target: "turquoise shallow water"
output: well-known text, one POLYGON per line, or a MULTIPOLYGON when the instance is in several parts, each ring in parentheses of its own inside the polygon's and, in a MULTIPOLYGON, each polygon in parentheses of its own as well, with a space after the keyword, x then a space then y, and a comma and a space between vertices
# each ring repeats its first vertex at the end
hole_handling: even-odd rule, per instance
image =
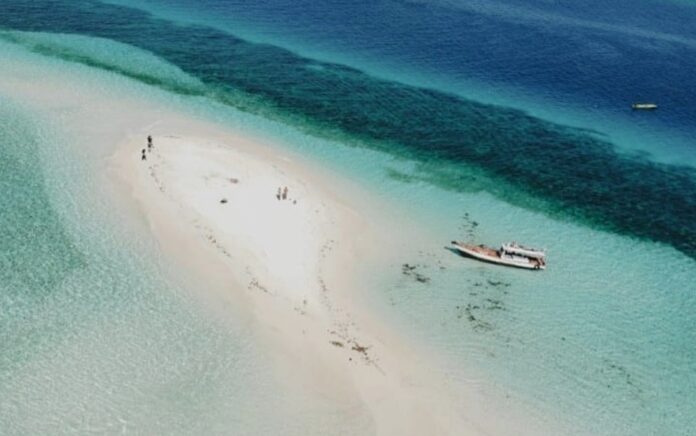
MULTIPOLYGON (((329 167, 361 181, 388 204, 396 200, 404 215, 391 223, 396 228, 410 229, 414 219, 430 239, 415 238, 397 249, 393 262, 375 269, 367 266, 363 298, 403 333, 444 359, 439 367, 462 392, 483 386, 501 395, 476 399, 503 419, 506 407, 522 409, 533 421, 557 424, 568 434, 690 434, 694 421, 696 374, 694 359, 696 295, 693 286, 696 270, 693 260, 670 248, 554 220, 505 203, 484 192, 450 192, 416 179, 394 177, 394 173, 411 174, 424 163, 398 159, 376 152, 355 153, 351 148, 315 141, 280 131, 276 135, 329 167), (443 247, 454 237, 490 243, 517 239, 550 249, 549 268, 542 274, 497 268, 460 258, 443 247), (418 276, 404 269, 405 263, 416 268, 418 276)), ((465 415, 470 404, 462 397, 461 411, 465 415)))
MULTIPOLYGON (((355 429, 370 429, 369 419, 353 411, 326 406, 280 382, 270 362, 274 357, 255 342, 255 333, 248 320, 230 306, 222 316, 208 307, 208 303, 163 260, 154 242, 127 225, 104 190, 101 161, 91 159, 108 151, 84 152, 90 145, 79 132, 65 130, 74 120, 69 102, 51 110, 23 106, 11 96, 1 96, 0 102, 3 199, 0 308, 0 434, 237 434, 354 434, 355 429)), ((87 94, 96 88, 118 99, 148 93, 146 87, 114 76, 61 61, 47 62, 7 43, 0 43, 3 60, 34 65, 48 77, 60 74, 82 82, 87 94)), ((118 54, 118 46, 85 39, 78 42, 87 48, 97 46, 118 54)), ((131 51, 123 55, 144 61, 141 53, 131 51)))
POLYGON ((386 204, 400 208, 402 213, 390 224, 395 228, 411 229, 414 220, 428 238, 417 237, 394 250, 394 260, 387 265, 365 266, 365 285, 360 297, 403 334, 433 353, 442 370, 462 393, 461 410, 465 416, 472 405, 463 393, 482 386, 500 395, 476 399, 501 419, 508 415, 505 409, 520 410, 533 421, 560 426, 566 434, 689 434, 694 422, 696 375, 694 359, 696 295, 693 286, 696 270, 693 260, 672 249, 558 221, 505 203, 491 195, 474 189, 469 193, 446 191, 410 175, 417 174, 423 162, 394 158, 390 155, 315 139, 277 124, 267 124, 255 118, 234 116, 234 127, 270 136, 329 168, 365 185, 386 204), (516 239, 550 249, 550 268, 542 274, 497 268, 462 259, 443 248, 454 236, 494 244, 516 239), (426 282, 422 284, 413 273, 404 274, 404 264, 413 265, 426 282))
MULTIPOLYGON (((403 245, 395 261, 366 276, 364 298, 405 333, 436 352, 440 366, 464 392, 474 380, 510 397, 498 413, 505 417, 505 407, 523 406, 534 419, 553 421, 577 434, 689 434, 694 425, 696 378, 695 358, 696 270, 693 259, 669 244, 608 232, 612 223, 596 226, 582 214, 583 203, 569 203, 581 212, 562 210, 552 199, 500 179, 484 161, 452 159, 386 140, 375 145, 371 138, 317 125, 315 119, 272 106, 253 89, 223 89, 207 76, 196 78, 155 56, 96 39, 10 33, 2 36, 20 52, 29 47, 37 54, 101 80, 114 74, 130 78, 117 84, 173 93, 171 103, 187 101, 193 113, 213 118, 231 127, 281 140, 286 146, 368 186, 375 194, 407 210, 404 221, 419 223, 433 240, 403 245), (493 268, 461 259, 442 247, 456 236, 489 243, 515 239, 550 248, 550 269, 541 274, 493 268), (425 284, 404 273, 403 264, 415 265, 425 284)), ((142 270, 148 247, 128 246, 116 250, 115 227, 101 229, 110 208, 96 200, 89 208, 81 169, 72 165, 60 138, 60 126, 17 109, 15 102, 3 101, 2 147, 7 167, 0 179, 13 201, 2 218, 11 232, 1 261, 5 278, 2 305, 3 343, 13 344, 0 353, 0 389, 4 391, 0 422, 10 422, 10 434, 92 428, 96 433, 127 427, 137 432, 219 432, 229 428, 252 434, 285 427, 298 412, 272 395, 274 382, 259 364, 264 355, 244 338, 244 326, 219 325, 194 307, 162 271, 142 270), (272 428, 264 417, 276 410, 285 411, 272 428), (39 231, 44 244, 29 243, 39 231), (176 397, 182 390, 191 393, 184 398, 176 397), (37 152, 43 159, 27 159, 37 152), (35 421, 36 413, 48 419, 35 421)), ((586 145, 589 160, 610 159, 612 168, 652 182, 656 176, 664 191, 637 189, 635 195, 680 195, 671 183, 684 183, 685 200, 668 204, 689 220, 690 172, 682 168, 656 165, 647 160, 623 161, 606 143, 596 144, 580 133, 511 112, 494 112, 506 122, 528 122, 541 133, 586 145)), ((289 430, 364 434, 338 416, 317 423, 317 414, 308 413, 289 430)), ((287 64, 320 71, 328 69, 355 87, 355 70, 288 57, 287 64)), ((254 47, 240 43, 242 53, 250 51, 243 68, 253 68, 258 58, 254 47)), ((658 218, 647 214, 634 230, 658 218)), ((491 107, 474 105, 474 112, 497 111, 491 107)), ((72 22, 75 31, 85 32, 86 23, 72 22)), ((393 96, 384 87, 401 85, 379 84, 386 97, 393 96)), ((689 225, 676 230, 693 237, 689 225)), ((261 62, 253 72, 267 74, 261 62)), ((581 152, 568 142, 568 150, 581 152)))

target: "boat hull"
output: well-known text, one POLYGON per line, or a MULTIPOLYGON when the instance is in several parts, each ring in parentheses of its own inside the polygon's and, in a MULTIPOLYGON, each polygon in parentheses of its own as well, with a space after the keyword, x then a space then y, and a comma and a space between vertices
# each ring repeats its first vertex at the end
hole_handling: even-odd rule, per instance
POLYGON ((658 109, 656 104, 652 104, 646 103, 648 104, 633 104, 632 107, 633 110, 643 110, 650 111, 658 109))
POLYGON ((533 262, 527 261, 525 262, 502 258, 495 254, 495 250, 486 247, 476 246, 472 246, 467 244, 463 244, 453 241, 454 249, 463 255, 482 261, 489 263, 512 267, 533 270, 541 270, 545 269, 545 265, 539 262, 533 262))

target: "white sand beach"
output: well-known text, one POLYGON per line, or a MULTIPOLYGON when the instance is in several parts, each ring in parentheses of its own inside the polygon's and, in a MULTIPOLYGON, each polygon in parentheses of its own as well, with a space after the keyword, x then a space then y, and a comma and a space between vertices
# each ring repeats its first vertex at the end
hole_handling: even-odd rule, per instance
POLYGON ((351 300, 353 265, 378 253, 387 236, 379 236, 364 216, 332 191, 331 182, 272 150, 248 139, 238 138, 225 142, 197 137, 172 135, 154 135, 152 150, 145 152, 146 160, 140 157, 146 143, 144 134, 124 142, 115 159, 155 234, 182 265, 207 268, 202 274, 229 275, 230 281, 224 288, 228 298, 237 301, 243 296, 270 341, 281 350, 282 362, 278 369, 331 401, 350 401, 350 395, 356 395, 373 417, 378 434, 461 434, 466 426, 454 411, 443 380, 417 365, 407 346, 366 318, 351 300), (224 269, 216 273, 208 270, 213 264, 224 269), (217 258, 206 263, 205 257, 217 258))

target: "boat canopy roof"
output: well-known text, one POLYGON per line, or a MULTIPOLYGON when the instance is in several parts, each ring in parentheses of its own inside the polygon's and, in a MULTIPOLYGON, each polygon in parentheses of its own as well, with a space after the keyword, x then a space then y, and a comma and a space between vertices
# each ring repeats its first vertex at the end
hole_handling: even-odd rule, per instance
POLYGON ((545 251, 543 250, 526 247, 519 245, 514 242, 510 243, 505 243, 501 245, 501 250, 508 253, 521 255, 527 257, 536 259, 540 259, 545 257, 545 251))

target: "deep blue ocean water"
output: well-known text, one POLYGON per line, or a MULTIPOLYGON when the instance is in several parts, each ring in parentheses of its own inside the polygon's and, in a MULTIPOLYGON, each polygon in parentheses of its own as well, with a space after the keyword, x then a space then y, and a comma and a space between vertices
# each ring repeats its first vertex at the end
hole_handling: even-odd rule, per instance
POLYGON ((324 52, 348 62, 370 62, 399 70, 404 77, 417 72, 432 73, 453 82, 476 79, 486 83, 505 83, 532 88, 541 93, 564 94, 585 104, 625 109, 627 102, 645 100, 662 102, 668 114, 660 117, 663 122, 693 124, 695 110, 691 104, 694 91, 686 89, 675 91, 693 80, 694 63, 692 54, 696 46, 695 12, 692 6, 671 2, 587 1, 568 3, 541 1, 398 1, 359 2, 333 1, 323 2, 278 0, 266 2, 207 0, 200 2, 149 0, 141 3, 172 11, 187 10, 211 23, 251 38, 309 52, 324 52))
MULTIPOLYGON (((551 1, 431 1, 325 2, 276 0, 267 2, 208 0, 200 2, 147 0, 140 2, 119 0, 114 3, 131 4, 174 19, 211 25, 251 40, 282 46, 311 57, 352 65, 373 73, 424 86, 435 87, 487 100, 501 101, 491 94, 502 93, 504 105, 530 109, 530 100, 554 105, 548 115, 565 107, 581 107, 580 112, 599 112, 593 123, 600 124, 605 117, 628 118, 630 124, 645 134, 661 125, 676 128, 651 150, 658 154, 682 151, 679 156, 696 153, 692 142, 663 150, 678 131, 693 136, 696 116, 693 104, 693 74, 696 69, 693 53, 696 48, 696 13, 691 5, 682 2, 624 1, 611 2, 589 1, 566 3, 551 1), (655 101, 663 104, 660 113, 645 117, 626 109, 633 101, 655 101), (516 90, 521 96, 509 95, 516 90)), ((605 129, 609 133, 617 127, 609 125, 605 129)))
MULTIPOLYGON (((445 92, 379 79, 347 65, 315 61, 272 45, 247 42, 227 32, 201 25, 178 24, 133 8, 94 3, 52 2, 32 2, 29 10, 23 2, 6 4, 0 20, 0 26, 21 30, 78 33, 109 38, 151 51, 207 84, 206 88, 187 87, 142 74, 133 77, 184 94, 207 95, 235 107, 302 126, 312 134, 332 137, 426 161, 436 159, 444 162, 440 169, 419 176, 448 189, 460 190, 485 189, 517 205, 632 236, 669 244, 690 256, 696 255, 696 175, 696 169, 688 165, 661 163, 642 154, 623 155, 603 132, 546 121, 519 110, 487 104, 445 92), (458 166, 472 166, 483 172, 484 177, 472 177, 458 170, 458 166)), ((688 120, 694 118, 681 90, 673 87, 673 83, 689 83, 689 35, 670 42, 661 57, 659 76, 649 52, 619 38, 612 42, 622 56, 600 67, 591 57, 577 61, 555 61, 561 54, 578 49, 578 43, 556 51, 556 47, 567 39, 561 34, 539 34, 539 27, 529 26, 506 35, 505 41, 519 40, 519 34, 544 44, 526 53, 548 53, 548 61, 527 63, 528 55, 499 54, 497 71, 505 68, 529 80, 535 76, 554 79, 552 86, 563 91, 590 96, 587 105, 597 104, 603 98, 626 111, 635 96, 629 98, 628 93, 660 94, 668 109, 658 113, 680 128, 689 130, 688 120), (597 70, 606 75, 615 70, 621 76, 608 79, 597 76, 597 70), (682 108, 670 117, 672 107, 682 108), (641 71, 634 76, 626 71, 641 71)), ((37 44, 36 51, 108 69, 114 68, 88 58, 37 44)), ((505 17, 495 29, 467 36, 462 41, 497 38, 509 24, 510 8, 501 8, 505 17)), ((467 9, 458 24, 441 27, 436 19, 434 28, 461 31, 471 14, 467 9)), ((440 10, 435 6, 422 6, 419 17, 440 10)), ((401 6, 391 4, 387 11, 411 11, 411 5, 401 6)), ((497 40, 498 50, 507 50, 511 44, 497 40)), ((475 53, 474 47, 464 45, 459 50, 475 53)), ((593 27, 587 39, 595 38, 597 30, 593 27)), ((406 22, 423 25, 412 16, 406 22)), ((432 51, 420 46, 416 53, 432 51)), ((522 86, 540 86, 533 81, 522 86)), ((569 42, 582 35, 575 32, 569 42)), ((439 58, 447 58, 445 48, 439 58)), ((370 14, 351 12, 363 17, 370 14)))
MULTIPOLYGON (((693 261, 696 256, 696 109, 690 103, 696 96, 696 8, 684 2, 583 2, 568 4, 553 1, 327 2, 144 1, 119 0, 116 6, 95 1, 13 0, 0 3, 0 29, 99 36, 143 49, 184 70, 188 77, 128 63, 128 54, 90 49, 49 37, 3 31, 2 40, 54 59, 115 73, 184 96, 204 96, 216 103, 276 121, 320 140, 306 142, 307 155, 330 155, 338 142, 356 147, 344 160, 368 167, 384 161, 355 156, 377 150, 413 164, 389 164, 389 187, 413 204, 433 206, 432 221, 444 242, 455 229, 486 241, 522 237, 553 246, 554 267, 543 278, 459 265, 436 277, 427 290, 403 283, 382 288, 416 333, 468 363, 491 368, 493 383, 508 387, 547 415, 579 416, 587 433, 619 434, 690 433, 695 417, 689 413, 696 401, 689 389, 695 386, 693 261), (646 100, 661 104, 658 112, 631 112, 630 103, 646 100), (617 254, 604 261, 594 252, 599 247, 617 254), (673 267, 671 275, 656 273, 673 267)), ((49 209, 43 217, 30 214, 43 199, 40 171, 17 152, 20 141, 3 141, 3 186, 17 198, 17 216, 0 216, 13 233, 5 242, 17 256, 0 256, 0 270, 30 307, 32 290, 50 288, 56 274, 35 275, 36 263, 53 262, 59 272, 83 267, 84 260, 49 209), (26 250, 35 222, 47 222, 45 252, 30 253, 26 250), (28 199, 23 190, 40 193, 28 199), (8 264, 16 261, 25 271, 8 264)), ((33 128, 12 132, 24 124, 9 119, 0 128, 30 139, 33 128)), ((14 327, 25 321, 19 316, 8 318, 14 327)))

